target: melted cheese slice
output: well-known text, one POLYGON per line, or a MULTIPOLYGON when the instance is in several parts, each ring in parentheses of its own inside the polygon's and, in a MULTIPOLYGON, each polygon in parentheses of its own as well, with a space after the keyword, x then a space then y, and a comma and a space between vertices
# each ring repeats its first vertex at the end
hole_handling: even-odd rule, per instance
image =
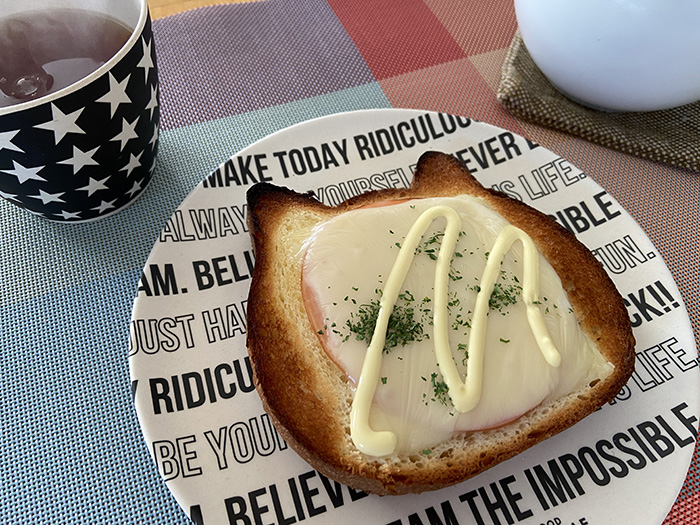
MULTIPOLYGON (((454 408, 436 357, 433 317, 436 260, 447 225, 444 216, 432 221, 419 243, 401 289, 394 314, 405 322, 396 330, 390 322, 385 349, 381 359, 369 419, 371 429, 395 435, 390 452, 402 454, 423 451, 459 432, 474 431, 502 426, 544 402, 557 399, 609 374, 612 369, 578 325, 559 277, 539 253, 539 307, 552 342, 561 355, 561 366, 551 366, 544 358, 529 323, 523 298, 523 244, 516 241, 503 257, 486 321, 480 397, 476 406, 462 413, 454 408), (394 347, 390 342, 407 338, 394 347)), ((462 225, 452 260, 447 296, 449 349, 462 379, 469 375, 469 341, 478 290, 490 253, 508 222, 476 198, 464 197, 410 200, 386 206, 359 209, 341 214, 317 227, 307 243, 303 266, 302 283, 307 313, 327 353, 355 384, 359 380, 376 320, 377 305, 406 235, 425 210, 445 205, 458 213, 462 225)), ((387 450, 372 455, 385 455, 387 450)))

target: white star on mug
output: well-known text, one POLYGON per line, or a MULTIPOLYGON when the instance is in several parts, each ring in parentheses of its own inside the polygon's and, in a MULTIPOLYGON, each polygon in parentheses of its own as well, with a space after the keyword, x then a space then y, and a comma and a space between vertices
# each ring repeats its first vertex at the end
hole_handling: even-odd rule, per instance
POLYGON ((110 83, 109 91, 102 97, 96 100, 96 102, 107 103, 110 105, 110 117, 113 117, 121 103, 130 103, 132 102, 126 93, 126 88, 131 75, 128 75, 122 82, 118 82, 110 71, 109 76, 109 85, 110 83))
POLYGON ((154 64, 152 59, 152 55, 151 48, 152 40, 147 45, 143 37, 141 41, 142 45, 143 57, 136 66, 144 69, 144 73, 146 82, 148 82, 149 71, 154 68, 154 64))
POLYGON ((44 205, 53 202, 65 203, 66 202, 59 198, 66 192, 56 193, 52 194, 40 189, 38 195, 27 195, 31 198, 40 199, 44 205))
POLYGON ((99 163, 92 158, 95 153, 99 148, 99 146, 91 150, 84 152, 75 146, 73 146, 73 157, 58 162, 58 164, 65 164, 73 166, 73 175, 77 174, 83 167, 93 165, 99 165, 99 163))
POLYGON ((78 126, 76 122, 85 108, 81 108, 69 114, 64 114, 56 105, 51 103, 52 120, 33 126, 36 128, 48 130, 54 132, 54 139, 56 146, 68 133, 85 134, 84 130, 78 126))
POLYGON ((136 156, 132 153, 130 153, 130 158, 128 162, 120 171, 127 170, 127 178, 131 174, 133 170, 141 166, 140 159, 143 153, 143 151, 136 156))
POLYGON ((156 108, 158 107, 157 92, 157 86, 153 86, 151 89, 151 97, 148 103, 145 108, 145 109, 150 111, 150 119, 153 120, 153 116, 156 108))
POLYGON ((16 194, 5 193, 0 191, 0 197, 7 200, 12 200, 16 202, 20 202, 18 198, 17 199, 18 195, 16 194))
POLYGON ((142 188, 141 183, 137 181, 135 181, 132 187, 127 193, 130 198, 132 197, 139 192, 142 188))
POLYGON ((99 206, 90 209, 92 210, 99 211, 97 212, 102 213, 112 208, 115 208, 114 203, 116 199, 113 200, 108 202, 101 200, 101 202, 99 206))
POLYGON ((155 146, 159 138, 159 126, 154 124, 153 129, 154 127, 153 131, 150 141, 149 139, 149 143, 153 149, 155 146))
POLYGON ((101 180, 97 180, 90 177, 89 180, 88 185, 77 189, 77 191, 87 191, 87 195, 90 196, 97 191, 102 190, 108 189, 104 182, 111 177, 108 176, 101 180))
POLYGON ((155 155, 151 157, 151 160, 149 170, 148 170, 151 175, 155 170, 157 162, 157 158, 155 155))
POLYGON ((28 180, 36 180, 46 182, 44 178, 37 175, 38 172, 42 170, 45 166, 30 167, 26 167, 13 159, 13 170, 0 170, 0 171, 16 176, 21 185, 28 180))
POLYGON ((124 118, 123 119, 121 132, 109 141, 120 141, 120 151, 123 151, 127 143, 131 139, 138 138, 138 135, 135 130, 139 117, 137 117, 134 121, 130 123, 124 118))
POLYGON ((12 131, 0 132, 0 150, 16 151, 24 154, 24 151, 16 145, 11 142, 14 137, 18 134, 20 130, 14 130, 12 131))
POLYGON ((80 217, 80 213, 82 212, 70 212, 63 210, 62 209, 61 213, 54 214, 61 217, 65 220, 75 219, 79 219, 80 217))

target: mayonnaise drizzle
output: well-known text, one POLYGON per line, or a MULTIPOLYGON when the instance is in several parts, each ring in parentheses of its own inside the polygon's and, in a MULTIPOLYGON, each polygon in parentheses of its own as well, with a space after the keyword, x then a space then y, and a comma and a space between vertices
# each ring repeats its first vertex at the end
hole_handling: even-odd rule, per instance
POLYGON ((500 268, 501 261, 514 242, 520 240, 524 248, 522 297, 526 305, 527 319, 542 354, 549 365, 557 368, 561 362, 561 356, 552 341, 537 303, 539 291, 539 254, 531 238, 523 231, 512 225, 507 225, 500 233, 491 251, 481 280, 468 341, 469 359, 467 374, 463 383, 453 359, 449 343, 448 290, 451 261, 462 225, 460 215, 452 207, 437 205, 424 211, 409 230, 389 275, 381 298, 377 322, 364 359, 351 410, 351 436, 354 443, 363 453, 373 456, 383 456, 393 453, 398 439, 392 431, 374 431, 369 425, 369 413, 379 379, 383 351, 389 319, 411 265, 417 247, 428 227, 437 217, 444 217, 447 222, 437 259, 435 273, 433 325, 436 357, 455 409, 463 413, 475 409, 480 399, 483 380, 483 365, 487 315, 489 310, 489 303, 500 268))

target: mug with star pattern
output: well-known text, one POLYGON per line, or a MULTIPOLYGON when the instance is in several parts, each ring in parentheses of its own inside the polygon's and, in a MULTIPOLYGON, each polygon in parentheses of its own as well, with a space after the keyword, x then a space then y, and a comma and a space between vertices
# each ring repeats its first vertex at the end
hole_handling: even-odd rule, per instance
POLYGON ((123 209, 142 194, 152 177, 158 146, 159 128, 158 81, 155 51, 147 0, 3 0, 3 11, 0 15, 0 197, 46 219, 63 222, 81 222, 101 218, 123 209))

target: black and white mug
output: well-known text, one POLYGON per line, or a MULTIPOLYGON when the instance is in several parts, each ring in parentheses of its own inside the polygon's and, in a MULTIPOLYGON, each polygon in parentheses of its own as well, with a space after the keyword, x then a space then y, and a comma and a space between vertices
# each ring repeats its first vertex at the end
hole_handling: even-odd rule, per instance
POLYGON ((147 0, 4 0, 0 19, 0 195, 8 201, 52 221, 79 222, 97 219, 119 211, 140 196, 152 178, 158 146, 159 128, 159 104, 157 65, 147 0), (110 23, 96 29, 97 18, 110 23), (81 77, 72 82, 70 74, 81 77), (93 43, 87 37, 98 37, 93 43))

